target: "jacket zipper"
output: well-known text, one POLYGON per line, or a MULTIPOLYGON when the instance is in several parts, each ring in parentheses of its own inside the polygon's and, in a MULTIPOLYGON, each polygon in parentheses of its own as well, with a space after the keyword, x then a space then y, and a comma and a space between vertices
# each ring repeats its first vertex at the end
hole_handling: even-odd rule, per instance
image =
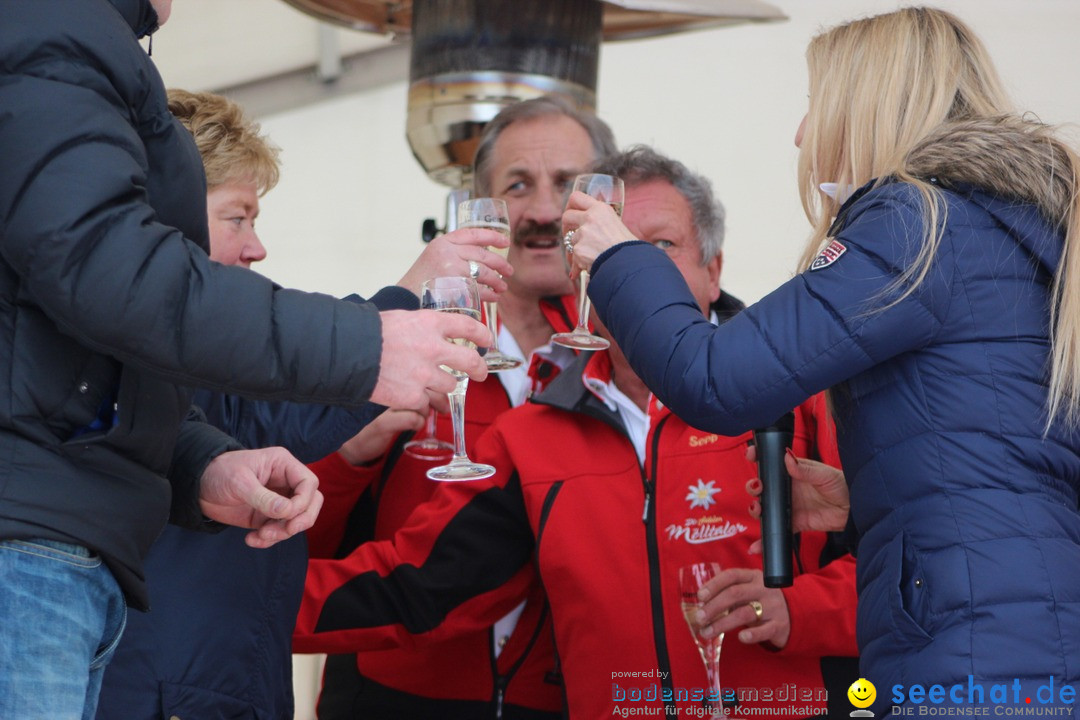
MULTIPOLYGON (((503 712, 506 689, 511 679, 531 652, 538 640, 549 610, 549 607, 545 600, 545 605, 528 644, 520 656, 504 675, 499 675, 494 649, 494 626, 489 631, 489 641, 491 666, 494 684, 495 720, 501 720, 503 712)), ((534 564, 542 587, 544 578, 540 572, 540 565, 538 557, 547 520, 556 498, 563 484, 560 480, 549 488, 542 505, 536 535, 534 564)))
MULTIPOLYGON (((505 675, 501 675, 498 671, 497 659, 494 650, 496 640, 493 625, 489 630, 489 642, 491 666, 494 685, 495 720, 502 720, 506 690, 510 681, 517 670, 531 651, 538 636, 535 632, 529 643, 515 663, 510 667, 505 675)), ((513 401, 505 387, 500 381, 499 386, 503 391, 509 408, 514 408, 513 401)))
POLYGON ((666 716, 677 716, 677 709, 673 704, 674 688, 666 639, 666 632, 664 616, 664 600, 662 596, 658 542, 656 526, 656 514, 651 499, 655 494, 657 471, 657 454, 661 432, 672 415, 666 415, 657 425, 653 435, 652 448, 651 479, 643 467, 641 472, 645 495, 642 519, 645 527, 650 583, 650 592, 654 641, 659 670, 665 673, 665 677, 661 679, 663 693, 664 703, 666 716))
MULTIPOLYGON (((505 696, 509 683, 531 653, 537 643, 547 618, 549 607, 545 598, 541 612, 528 643, 512 665, 507 670, 505 674, 499 675, 497 667, 497 659, 492 649, 491 654, 492 670, 495 681, 495 720, 502 720, 505 696)), ((493 642, 494 640, 494 627, 489 631, 493 642)), ((490 646, 494 649, 494 642, 490 646)))
POLYGON ((506 677, 500 674, 498 668, 498 659, 495 652, 495 645, 498 640, 495 635, 495 627, 493 624, 489 629, 489 656, 494 688, 494 697, 495 709, 494 716, 496 720, 501 720, 503 713, 503 709, 505 693, 509 678, 515 668, 512 667, 506 677))
MULTIPOLYGON (((497 658, 494 651, 496 639, 494 633, 494 624, 489 630, 490 640, 489 644, 492 673, 494 681, 495 720, 502 720, 506 689, 510 681, 517 670, 531 651, 537 639, 539 630, 542 625, 544 616, 542 616, 536 630, 522 654, 508 670, 504 676, 498 672, 497 658)), ((513 401, 505 387, 500 381, 500 385, 507 400, 508 407, 513 408, 513 401)))
MULTIPOLYGON (((546 598, 547 594, 539 556, 543 537, 548 519, 554 503, 563 485, 563 481, 557 481, 549 488, 542 505, 536 536, 536 542, 534 554, 534 564, 539 581, 546 598)), ((569 717, 565 708, 569 707, 565 684, 562 679, 561 664, 561 658, 555 638, 554 621, 552 621, 551 635, 555 658, 555 666, 553 670, 545 674, 545 681, 561 686, 564 711, 564 717, 569 717)), ((550 603, 545 600, 544 615, 551 611, 550 603)), ((540 624, 536 627, 539 631, 540 624)))
POLYGON ((503 710, 505 691, 508 681, 507 677, 496 674, 495 679, 496 696, 495 701, 496 705, 495 710, 495 720, 501 720, 503 714, 503 710))

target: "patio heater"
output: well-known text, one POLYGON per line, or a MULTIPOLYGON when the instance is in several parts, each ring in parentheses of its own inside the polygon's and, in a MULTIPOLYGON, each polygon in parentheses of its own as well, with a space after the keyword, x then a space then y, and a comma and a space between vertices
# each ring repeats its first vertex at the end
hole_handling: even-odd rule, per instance
MULTIPOLYGON (((411 151, 430 178, 453 189, 447 204, 447 227, 453 227, 457 200, 468 195, 473 154, 485 125, 507 104, 548 94, 562 95, 581 108, 595 110, 600 43, 677 33, 695 29, 754 22, 780 21, 787 18, 778 8, 759 0, 284 0, 295 7, 322 20, 359 30, 380 33, 411 41, 410 72, 406 132, 411 151)), ((438 230, 432 221, 425 221, 425 240, 438 230)))

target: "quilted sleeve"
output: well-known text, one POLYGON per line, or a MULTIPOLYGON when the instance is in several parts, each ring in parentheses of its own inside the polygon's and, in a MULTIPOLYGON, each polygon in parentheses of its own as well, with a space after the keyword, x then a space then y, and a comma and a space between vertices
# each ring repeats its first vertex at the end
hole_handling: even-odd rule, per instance
POLYGON ((381 320, 374 306, 339 301, 329 297, 280 288, 251 270, 213 264, 202 250, 175 228, 161 223, 147 197, 147 156, 142 141, 119 106, 91 89, 53 79, 23 75, 0 83, 0 154, 6 167, 0 182, 0 255, 19 277, 20 291, 65 333, 83 345, 181 384, 245 393, 264 398, 361 405, 376 386, 381 348, 381 320))
POLYGON ((595 308, 641 378, 664 403, 694 427, 733 436, 774 419, 808 398, 900 353, 926 345, 940 328, 943 311, 938 305, 947 301, 947 259, 939 256, 934 277, 898 302, 893 284, 921 245, 921 210, 900 184, 867 194, 833 247, 833 260, 797 276, 717 328, 704 319, 676 266, 659 249, 642 242, 625 243, 608 250, 594 265, 589 291, 595 308))

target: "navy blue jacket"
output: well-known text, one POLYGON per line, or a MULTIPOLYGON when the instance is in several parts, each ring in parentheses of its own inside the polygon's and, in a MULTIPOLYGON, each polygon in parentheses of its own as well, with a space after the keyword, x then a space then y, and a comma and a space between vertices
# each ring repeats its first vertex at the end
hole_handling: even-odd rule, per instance
POLYGON ((381 349, 380 318, 374 307, 281 288, 254 272, 209 261, 204 174, 194 140, 168 110, 165 87, 137 38, 157 25, 150 0, 0 0, 0 399, 0 538, 48 538, 86 546, 101 555, 134 607, 146 606, 142 560, 167 519, 196 526, 203 519, 198 504, 199 479, 210 460, 236 443, 207 423, 187 421, 193 385, 269 399, 362 405, 376 385, 381 349))
MULTIPOLYGON (((265 549, 252 549, 245 544, 246 529, 228 528, 214 535, 169 525, 152 547, 144 565, 152 608, 149 613, 129 613, 124 634, 105 673, 96 717, 101 720, 165 720, 169 718, 293 720, 294 706, 292 686, 291 636, 303 589, 307 563, 307 541, 302 534, 265 549)), ((249 447, 284 446, 305 463, 320 459, 338 448, 384 409, 371 403, 358 409, 296 403, 255 401, 200 389, 194 402, 206 412, 207 420, 249 447)), ((388 287, 370 299, 380 310, 417 308, 418 298, 404 288, 388 287)))
POLYGON ((664 403, 694 426, 730 436, 769 422, 813 393, 831 387, 843 465, 850 486, 852 515, 858 532, 858 636, 863 676, 877 686, 877 713, 907 701, 910 685, 963 685, 962 701, 967 702, 969 681, 983 685, 987 704, 994 683, 1008 684, 1008 701, 1023 704, 1043 684, 1080 683, 1080 528, 1080 438, 1055 424, 1045 436, 1050 283, 1062 252, 1062 235, 1032 206, 961 186, 944 193, 949 209, 942 244, 928 277, 912 294, 883 309, 897 294, 889 287, 921 248, 923 210, 913 185, 893 182, 863 189, 844 205, 832 234, 836 241, 816 264, 718 328, 704 322, 678 271, 661 251, 641 242, 614 246, 595 261, 589 291, 595 307, 640 376, 664 403), (1014 699, 1013 680, 1024 689, 1014 699))

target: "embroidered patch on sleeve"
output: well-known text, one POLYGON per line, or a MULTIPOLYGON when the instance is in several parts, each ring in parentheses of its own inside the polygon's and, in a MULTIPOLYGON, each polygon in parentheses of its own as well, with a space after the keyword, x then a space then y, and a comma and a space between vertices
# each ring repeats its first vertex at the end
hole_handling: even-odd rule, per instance
POLYGON ((809 270, 813 271, 825 268, 837 261, 846 251, 847 247, 834 238, 828 246, 823 249, 810 265, 809 270))

